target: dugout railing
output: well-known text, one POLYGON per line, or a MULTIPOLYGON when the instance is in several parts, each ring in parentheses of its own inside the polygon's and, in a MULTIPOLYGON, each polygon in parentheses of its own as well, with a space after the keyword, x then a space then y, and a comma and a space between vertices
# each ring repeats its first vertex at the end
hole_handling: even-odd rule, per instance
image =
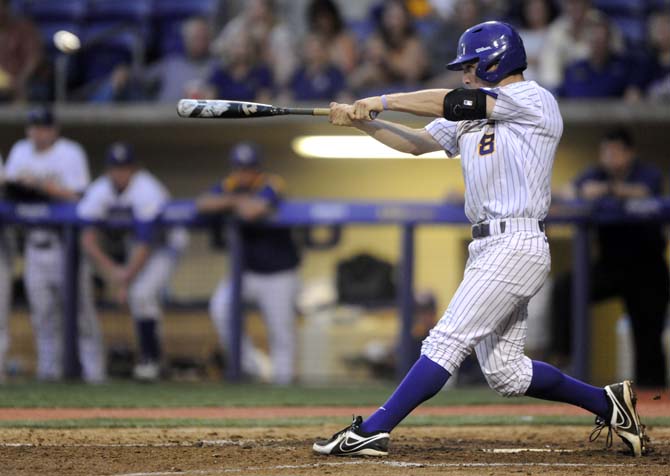
MULTIPOLYGON (((306 201, 292 200, 283 204, 274 216, 266 222, 267 226, 380 225, 396 225, 402 228, 398 286, 398 303, 400 321, 398 377, 402 377, 413 363, 410 350, 412 343, 415 229, 422 225, 464 226, 468 224, 462 205, 445 203, 385 201, 365 202, 312 200, 306 201)), ((576 378, 589 379, 589 345, 591 333, 588 302, 590 251, 590 230, 598 223, 670 222, 670 198, 627 201, 623 206, 617 202, 602 202, 595 206, 580 202, 557 203, 552 208, 547 221, 572 225, 575 230, 573 236, 573 294, 572 373, 576 378)), ((77 276, 80 258, 79 229, 82 223, 78 218, 74 204, 31 204, 0 202, 0 220, 5 224, 28 226, 46 225, 60 228, 65 243, 64 310, 64 360, 66 376, 75 377, 78 369, 77 343, 77 276)), ((234 317, 231 322, 232 343, 226 377, 233 382, 241 378, 240 344, 243 325, 241 294, 241 279, 243 270, 242 253, 243 243, 238 222, 230 219, 224 221, 230 256, 229 263, 232 288, 231 310, 234 317)), ((192 200, 178 200, 168 204, 158 219, 157 226, 181 225, 192 228, 210 227, 215 219, 220 223, 220 217, 205 217, 198 214, 192 200)), ((121 228, 132 226, 131 220, 119 219, 98 224, 102 227, 121 228)))

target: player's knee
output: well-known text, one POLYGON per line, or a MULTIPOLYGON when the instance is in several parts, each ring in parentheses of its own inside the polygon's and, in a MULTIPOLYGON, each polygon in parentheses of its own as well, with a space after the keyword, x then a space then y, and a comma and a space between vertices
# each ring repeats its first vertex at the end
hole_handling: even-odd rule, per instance
POLYGON ((141 287, 137 287, 130 290, 128 298, 128 302, 131 313, 135 316, 152 316, 160 314, 160 308, 158 304, 157 296, 155 296, 151 293, 147 293, 141 287))
POLYGON ((502 368, 493 370, 484 368, 482 370, 489 386, 500 395, 507 397, 512 397, 524 395, 530 383, 526 373, 520 371, 518 365, 509 365, 502 368))

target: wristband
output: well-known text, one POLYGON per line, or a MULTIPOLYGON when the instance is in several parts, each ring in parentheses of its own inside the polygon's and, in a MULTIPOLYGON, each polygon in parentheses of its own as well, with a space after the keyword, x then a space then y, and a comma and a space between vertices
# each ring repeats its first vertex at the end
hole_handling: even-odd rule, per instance
POLYGON ((388 105, 386 95, 383 94, 380 96, 383 107, 383 110, 388 110, 388 105))

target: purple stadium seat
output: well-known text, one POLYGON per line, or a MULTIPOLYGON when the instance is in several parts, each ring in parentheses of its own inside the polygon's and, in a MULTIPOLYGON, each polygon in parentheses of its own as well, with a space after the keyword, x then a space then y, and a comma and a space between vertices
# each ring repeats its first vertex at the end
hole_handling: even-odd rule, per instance
POLYGON ((347 28, 348 28, 360 42, 364 42, 375 30, 375 26, 373 22, 366 18, 362 19, 350 20, 346 22, 347 28))
POLYGON ((24 0, 16 1, 12 2, 12 6, 16 12, 31 18, 39 23, 44 22, 69 21, 75 22, 83 19, 87 11, 88 5, 87 0, 24 0))
MULTIPOLYGON (((101 79, 109 75, 116 66, 120 64, 129 64, 132 60, 134 48, 138 45, 138 38, 130 32, 121 32, 103 40, 96 46, 89 50, 81 53, 81 62, 82 80, 85 83, 101 79)), ((111 22, 107 23, 99 22, 85 28, 82 35, 84 44, 93 41, 106 31, 118 25, 118 22, 111 22)))
POLYGON ((112 20, 125 21, 142 22, 147 21, 153 10, 153 0, 89 0, 89 9, 87 17, 90 19, 111 21, 112 20))
POLYGON ((666 9, 670 8, 670 0, 648 0, 649 4, 649 8, 652 10, 657 10, 666 9))
POLYGON ((646 13, 648 1, 646 0, 593 0, 593 6, 596 8, 609 15, 642 15, 646 13))
POLYGON ((618 26, 625 38, 628 45, 631 46, 639 46, 644 44, 647 38, 646 17, 613 16, 611 18, 612 22, 618 26))
POLYGON ((197 15, 204 16, 209 16, 215 14, 221 2, 218 0, 154 0, 153 9, 153 15, 157 18, 184 18, 197 15))

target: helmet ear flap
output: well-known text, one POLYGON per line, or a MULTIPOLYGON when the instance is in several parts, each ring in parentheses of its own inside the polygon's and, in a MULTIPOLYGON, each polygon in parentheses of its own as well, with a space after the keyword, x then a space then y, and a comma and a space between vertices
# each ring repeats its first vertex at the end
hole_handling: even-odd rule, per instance
POLYGON ((483 80, 488 82, 495 83, 501 79, 494 68, 493 72, 492 69, 493 67, 499 65, 499 64, 503 58, 504 52, 498 52, 484 59, 480 60, 476 72, 478 77, 483 80))

